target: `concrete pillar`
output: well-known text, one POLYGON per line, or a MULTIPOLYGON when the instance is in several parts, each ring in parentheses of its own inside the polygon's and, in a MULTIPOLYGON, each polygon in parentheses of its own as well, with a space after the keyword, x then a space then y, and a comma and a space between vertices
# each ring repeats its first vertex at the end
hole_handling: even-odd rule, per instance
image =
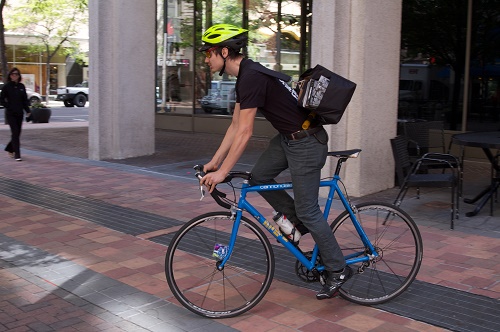
POLYGON ((155 77, 156 23, 156 0, 89 0, 90 22, 89 26, 90 46, 90 81, 89 150, 89 158, 94 160, 111 159, 121 159, 154 153, 155 77))
MULTIPOLYGON (((396 135, 399 73, 401 16, 402 0, 372 0, 368 1, 358 0, 313 0, 312 50, 312 66, 318 63, 358 84, 351 102, 339 124, 326 127, 330 136, 329 151, 359 148, 363 150, 358 159, 350 160, 345 164, 343 176, 350 195, 357 197, 394 187, 394 162, 389 140, 396 135)), ((322 172, 324 176, 333 173, 336 162, 332 157, 322 172)))

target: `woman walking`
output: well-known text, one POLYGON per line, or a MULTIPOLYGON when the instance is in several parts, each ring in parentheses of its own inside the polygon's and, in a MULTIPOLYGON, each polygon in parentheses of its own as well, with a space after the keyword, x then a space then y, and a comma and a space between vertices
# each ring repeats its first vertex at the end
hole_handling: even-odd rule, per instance
POLYGON ((23 119, 23 110, 26 111, 27 116, 31 115, 25 86, 21 81, 22 77, 18 68, 15 67, 10 70, 7 83, 4 85, 0 94, 0 102, 6 109, 5 115, 11 130, 11 140, 4 149, 9 153, 9 155, 17 161, 22 161, 20 151, 20 137, 23 119))

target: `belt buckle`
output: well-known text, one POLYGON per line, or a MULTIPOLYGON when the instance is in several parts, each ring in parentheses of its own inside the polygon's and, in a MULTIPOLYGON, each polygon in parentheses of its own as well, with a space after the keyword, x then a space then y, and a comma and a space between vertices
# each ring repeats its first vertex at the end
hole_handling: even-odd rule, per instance
POLYGON ((295 132, 290 134, 290 136, 292 140, 295 140, 300 139, 294 135, 296 135, 300 134, 302 131, 303 130, 299 130, 295 132))

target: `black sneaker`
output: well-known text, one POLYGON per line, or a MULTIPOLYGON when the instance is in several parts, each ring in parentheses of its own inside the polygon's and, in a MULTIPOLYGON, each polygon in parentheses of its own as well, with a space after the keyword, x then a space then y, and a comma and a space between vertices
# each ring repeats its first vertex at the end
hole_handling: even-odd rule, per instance
POLYGON ((336 272, 328 272, 329 275, 322 289, 316 294, 316 299, 321 300, 331 298, 337 295, 341 287, 347 280, 351 278, 353 274, 352 269, 347 265, 342 272, 334 273, 336 272))

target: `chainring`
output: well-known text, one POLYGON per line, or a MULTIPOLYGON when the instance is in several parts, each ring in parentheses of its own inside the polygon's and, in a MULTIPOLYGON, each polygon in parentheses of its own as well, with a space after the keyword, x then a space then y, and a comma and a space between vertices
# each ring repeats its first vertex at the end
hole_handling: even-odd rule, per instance
MULTIPOLYGON (((319 271, 313 270, 308 270, 298 259, 295 264, 295 272, 298 277, 303 281, 307 283, 317 282, 320 281, 323 285, 323 279, 319 271)), ((305 257, 310 260, 312 256, 312 251, 311 251, 303 253, 305 257)), ((317 256, 315 265, 320 265, 320 261, 321 261, 320 255, 317 256)))

